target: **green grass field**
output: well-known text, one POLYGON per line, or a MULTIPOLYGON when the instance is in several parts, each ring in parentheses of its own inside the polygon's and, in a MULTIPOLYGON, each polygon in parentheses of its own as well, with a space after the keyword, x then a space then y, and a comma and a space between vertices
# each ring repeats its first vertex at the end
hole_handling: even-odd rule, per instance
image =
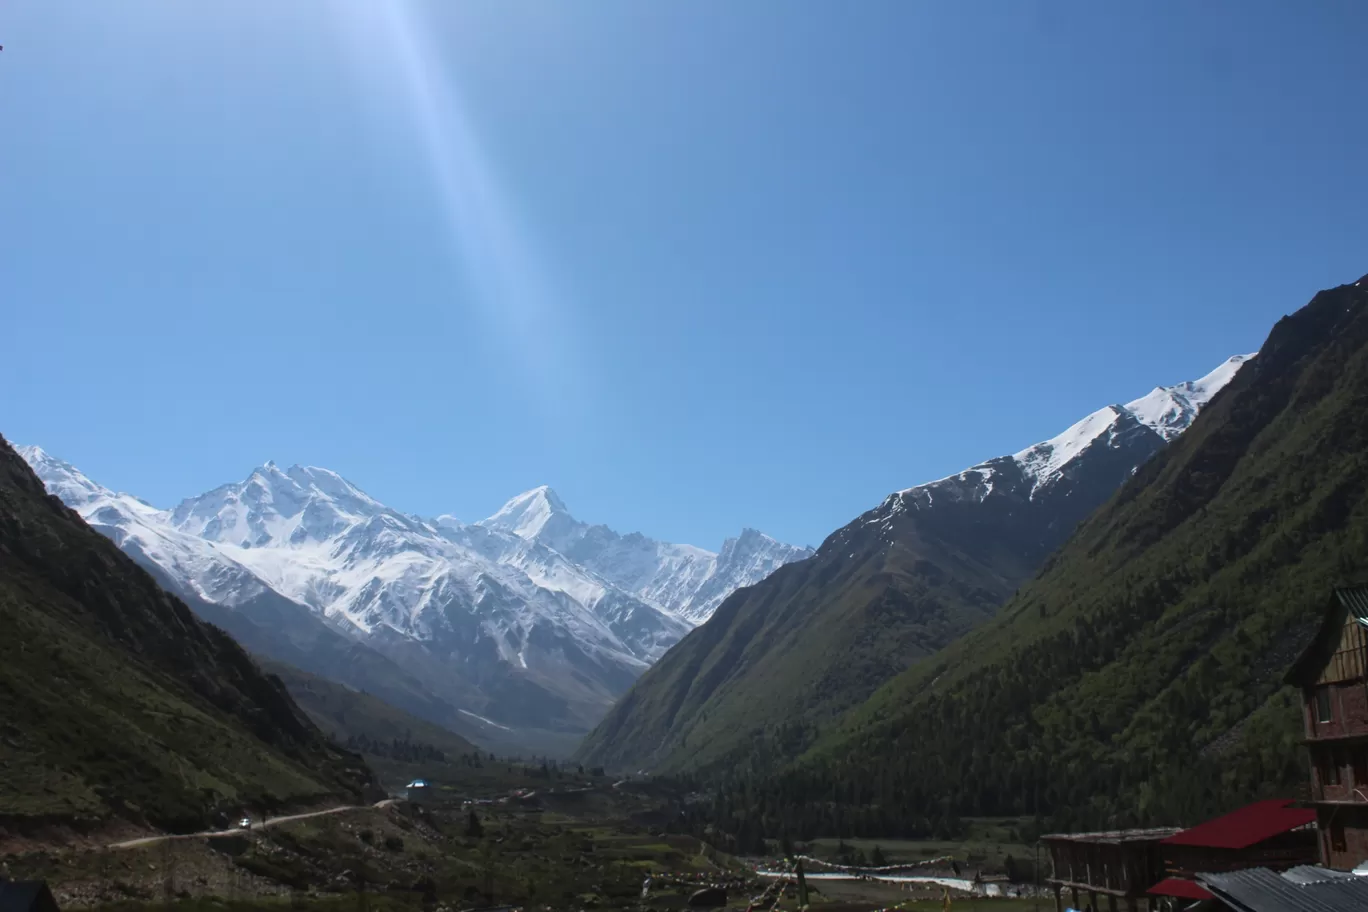
MULTIPOLYGON (((975 870, 996 873, 1004 871, 1009 858, 1025 866, 1035 860, 1036 846, 1023 840, 1030 834, 1030 820, 1021 818, 969 818, 964 821, 967 831, 964 838, 959 840, 838 839, 823 838, 807 843, 807 855, 835 862, 839 860, 841 843, 861 853, 868 864, 877 847, 888 865, 910 863, 946 856, 953 857, 968 874, 975 870)), ((778 852, 778 843, 773 843, 773 850, 778 852)))

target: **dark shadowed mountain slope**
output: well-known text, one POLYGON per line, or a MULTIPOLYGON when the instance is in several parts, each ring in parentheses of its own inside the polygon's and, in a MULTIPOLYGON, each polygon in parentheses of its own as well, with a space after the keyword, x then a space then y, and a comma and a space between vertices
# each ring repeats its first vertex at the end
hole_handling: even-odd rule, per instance
MULTIPOLYGON (((363 692, 390 705, 397 713, 414 716, 446 729, 449 736, 463 742, 466 736, 479 737, 480 723, 461 714, 457 708, 433 695, 417 678, 397 662, 336 629, 304 607, 266 588, 233 606, 200 598, 180 581, 171 577, 155 562, 145 561, 133 550, 125 550, 170 592, 181 597, 199 618, 225 630, 270 672, 282 678, 291 694, 307 712, 310 708, 293 686, 298 681, 319 676, 331 680, 340 691, 363 692)), ((95 527, 118 544, 119 539, 107 529, 95 527)))
POLYGON ((21 828, 40 821, 121 817, 171 828, 193 828, 206 824, 217 811, 247 805, 266 809, 316 799, 359 800, 374 780, 358 757, 335 748, 294 704, 279 681, 266 677, 226 633, 203 623, 120 550, 52 496, 10 445, 0 438, 0 629, 3 642, 0 682, 0 825, 21 828))
POLYGON ((898 492, 828 538, 812 558, 782 567, 765 580, 731 595, 708 621, 683 639, 638 681, 583 744, 578 756, 585 761, 620 768, 680 771, 732 764, 738 757, 763 766, 796 755, 812 741, 817 728, 863 700, 917 659, 930 655, 986 620, 1077 526, 1143 464, 1181 432, 1210 397, 1233 377, 1246 358, 1237 356, 1201 380, 1158 389, 1138 401, 1100 409, 1055 438, 938 481, 898 492))
POLYGON ((479 752, 479 748, 468 740, 446 728, 410 714, 365 691, 355 689, 277 661, 258 659, 263 670, 279 678, 299 707, 325 732, 340 744, 370 742, 384 745, 395 741, 434 749, 452 757, 479 752))
POLYGON ((768 815, 830 814, 811 804, 813 796, 841 795, 847 823, 887 831, 936 813, 989 814, 1053 813, 1058 825, 1119 825, 1150 822, 1187 823, 1241 800, 1272 791, 1289 792, 1306 779, 1298 748, 1301 711, 1280 678, 1316 625, 1332 588, 1368 574, 1368 291, 1362 283, 1321 292, 1306 307, 1277 323, 1261 351, 1178 441, 1139 471, 1004 608, 999 617, 888 684, 787 775, 769 781, 768 815))

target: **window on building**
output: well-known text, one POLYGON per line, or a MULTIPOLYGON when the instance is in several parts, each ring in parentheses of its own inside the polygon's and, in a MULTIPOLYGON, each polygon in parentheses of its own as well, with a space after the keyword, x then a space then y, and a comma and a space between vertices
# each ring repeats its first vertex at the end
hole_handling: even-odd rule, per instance
POLYGON ((1319 758, 1320 777, 1322 786, 1337 786, 1341 784, 1341 775, 1339 759, 1335 752, 1327 751, 1319 758))
POLYGON ((1316 716, 1317 722, 1322 723, 1330 722, 1332 719, 1332 707, 1330 689, 1327 685, 1318 689, 1316 693, 1316 716))
POLYGON ((1332 851, 1339 852, 1343 852, 1347 850, 1344 823, 1340 820, 1334 820, 1331 826, 1331 845, 1332 851))
POLYGON ((1353 750, 1352 759, 1354 786, 1360 789, 1368 785, 1368 749, 1360 747, 1353 750))

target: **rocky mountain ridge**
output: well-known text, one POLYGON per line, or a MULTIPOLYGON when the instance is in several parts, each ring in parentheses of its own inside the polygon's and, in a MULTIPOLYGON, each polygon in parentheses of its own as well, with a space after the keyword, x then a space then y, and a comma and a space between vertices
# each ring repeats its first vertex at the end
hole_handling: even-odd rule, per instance
POLYGON ((0 438, 0 626, 4 631, 4 659, 0 664, 0 693, 4 707, 0 730, 0 821, 10 833, 57 820, 92 829, 114 818, 178 831, 206 827, 215 815, 243 806, 270 809, 323 800, 356 802, 379 789, 361 758, 335 748, 295 705, 279 682, 264 674, 224 632, 200 621, 139 566, 52 495, 6 441, 0 438))
POLYGON ((1235 356, 1199 380, 1159 388, 1128 404, 1103 407, 1054 437, 1010 455, 988 460, 954 475, 897 492, 828 537, 811 559, 784 566, 758 585, 738 590, 640 679, 586 739, 578 755, 587 762, 621 768, 677 771, 738 762, 769 763, 769 753, 795 753, 815 739, 819 730, 918 659, 927 657, 990 618, 1021 584, 1035 574, 1078 525, 1183 429, 1252 356, 1235 356))
POLYGON ((50 489, 168 585, 268 655, 356 686, 399 692, 398 705, 476 738, 501 743, 525 733, 529 745, 569 739, 595 722, 615 697, 692 626, 690 620, 647 596, 669 594, 669 603, 696 612, 738 586, 756 581, 778 561, 805 554, 753 533, 749 550, 729 542, 722 555, 615 533, 577 522, 549 489, 540 488, 514 499, 490 520, 466 525, 447 515, 430 521, 393 511, 329 469, 266 463, 248 476, 162 511, 132 496, 112 492, 35 446, 21 452, 50 489), (369 679, 360 682, 335 656, 345 649, 337 637, 364 648, 369 679), (293 653, 281 655, 270 633, 276 627, 292 629, 293 653), (622 572, 624 553, 636 557, 635 575, 622 572), (621 585, 594 570, 594 564, 616 572, 621 585), (569 558, 550 543, 566 546, 585 563, 569 558), (322 663, 315 653, 326 646, 330 659, 322 663))

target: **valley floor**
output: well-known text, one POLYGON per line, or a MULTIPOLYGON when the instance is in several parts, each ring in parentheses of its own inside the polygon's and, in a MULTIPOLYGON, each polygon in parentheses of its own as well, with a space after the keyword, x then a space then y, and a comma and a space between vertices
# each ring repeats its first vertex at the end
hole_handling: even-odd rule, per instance
MULTIPOLYGON (((316 912, 352 910, 448 912, 494 906, 544 909, 684 909, 693 892, 712 885, 727 889, 727 908, 742 909, 764 894, 764 909, 796 910, 797 890, 757 875, 753 862, 730 857, 695 837, 665 832, 678 797, 656 786, 527 766, 492 763, 481 769, 432 767, 424 772, 435 794, 421 807, 403 800, 280 818, 253 827, 192 836, 127 840, 100 848, 55 845, 0 856, 0 877, 47 879, 62 907, 139 912, 155 907, 189 912, 306 909, 316 912)), ((831 912, 867 912, 888 907, 942 909, 942 887, 813 879, 811 903, 831 912)), ((976 847, 889 841, 878 847, 891 863, 927 859, 929 853, 953 854, 995 867, 990 855, 1025 851, 993 840, 1012 831, 1006 826, 984 825, 976 836, 990 842, 976 847)), ((956 892, 953 909, 998 910, 1036 908, 1038 902, 976 897, 956 892)), ((821 840, 803 848, 825 859, 838 851, 875 851, 873 842, 821 840)))

